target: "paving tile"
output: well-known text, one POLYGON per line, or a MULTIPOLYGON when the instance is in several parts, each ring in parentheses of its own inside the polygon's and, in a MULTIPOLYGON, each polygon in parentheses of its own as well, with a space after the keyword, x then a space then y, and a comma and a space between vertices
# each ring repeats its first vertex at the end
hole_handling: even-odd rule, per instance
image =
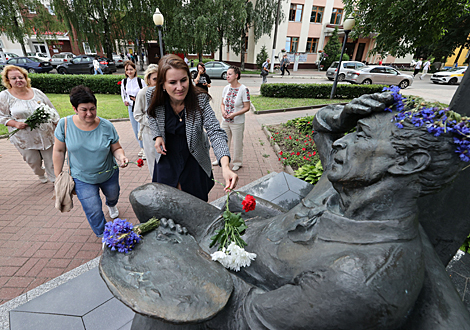
POLYGON ((41 314, 25 312, 12 311, 10 314, 10 328, 16 330, 59 330, 85 330, 81 317, 49 314, 41 314))
POLYGON ((87 330, 112 330, 119 329, 127 324, 132 321, 135 314, 132 310, 115 298, 108 301, 102 305, 91 311, 83 317, 84 324, 87 330))

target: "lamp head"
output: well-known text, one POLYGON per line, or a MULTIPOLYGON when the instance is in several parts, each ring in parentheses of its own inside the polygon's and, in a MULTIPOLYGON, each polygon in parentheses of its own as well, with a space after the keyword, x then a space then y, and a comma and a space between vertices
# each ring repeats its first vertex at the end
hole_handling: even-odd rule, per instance
POLYGON ((355 25, 355 19, 352 17, 347 17, 343 23, 343 27, 344 31, 351 31, 355 25))
POLYGON ((164 18, 162 14, 161 13, 158 8, 157 8, 153 16, 153 20, 156 26, 162 26, 164 22, 164 18))

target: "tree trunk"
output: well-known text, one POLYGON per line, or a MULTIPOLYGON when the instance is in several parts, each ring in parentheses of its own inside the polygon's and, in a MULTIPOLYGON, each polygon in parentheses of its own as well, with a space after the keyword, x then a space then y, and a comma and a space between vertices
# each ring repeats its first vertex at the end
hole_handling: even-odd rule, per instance
POLYGON ((220 35, 219 33, 220 39, 220 44, 219 48, 220 46, 219 53, 219 61, 222 61, 223 44, 223 31, 221 31, 220 35))
POLYGON ((242 29, 241 47, 241 56, 240 67, 241 71, 244 71, 245 69, 245 52, 246 54, 245 40, 246 34, 245 29, 242 29))

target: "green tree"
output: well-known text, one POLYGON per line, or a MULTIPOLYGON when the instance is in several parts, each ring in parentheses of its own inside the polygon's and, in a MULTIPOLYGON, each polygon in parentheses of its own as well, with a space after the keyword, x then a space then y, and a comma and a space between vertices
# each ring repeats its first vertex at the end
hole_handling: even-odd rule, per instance
POLYGON ((15 0, 2 0, 0 3, 0 29, 11 41, 20 43, 24 56, 27 55, 25 44, 25 38, 29 37, 34 34, 40 41, 44 32, 53 32, 62 30, 65 27, 58 22, 41 3, 39 0, 25 0, 21 1, 15 0), (37 12, 35 14, 31 15, 29 10, 37 12))
POLYGON ((354 12, 356 20, 355 35, 368 35, 376 32, 376 43, 373 53, 389 53, 394 56, 403 56, 410 53, 414 53, 417 48, 432 45, 437 45, 452 34, 452 30, 458 30, 462 38, 454 44, 447 44, 444 52, 451 53, 459 46, 464 45, 468 36, 470 5, 470 0, 439 1, 435 0, 423 0, 419 1, 409 0, 344 0, 346 12, 354 12))
POLYGON ((266 49, 266 46, 263 45, 260 51, 257 55, 256 60, 256 64, 259 69, 261 69, 263 64, 269 56, 266 49))
POLYGON ((341 43, 338 36, 338 29, 336 26, 331 36, 329 39, 323 50, 324 54, 328 55, 323 63, 324 67, 327 68, 336 60, 337 56, 339 57, 341 52, 341 43))
MULTIPOLYGON (((91 48, 96 48, 102 46, 107 57, 112 58, 112 54, 114 41, 120 34, 122 30, 123 14, 122 9, 128 5, 128 1, 120 0, 105 1, 101 0, 51 0, 53 6, 58 18, 66 24, 70 32, 75 31, 79 40, 88 42, 91 48)), ((73 33, 70 33, 71 38, 74 38, 73 33)), ((128 10, 135 10, 135 7, 128 10)))
MULTIPOLYGON (((239 26, 235 26, 228 31, 227 38, 233 50, 236 54, 241 56, 241 69, 244 70, 244 55, 246 52, 246 37, 250 28, 253 28, 255 42, 263 35, 267 34, 270 35, 276 19, 277 7, 277 0, 257 0, 254 6, 251 0, 245 0, 245 4, 244 8, 246 12, 246 18, 244 23, 241 28, 239 26)), ((281 12, 280 15, 279 22, 283 21, 284 17, 281 12)))

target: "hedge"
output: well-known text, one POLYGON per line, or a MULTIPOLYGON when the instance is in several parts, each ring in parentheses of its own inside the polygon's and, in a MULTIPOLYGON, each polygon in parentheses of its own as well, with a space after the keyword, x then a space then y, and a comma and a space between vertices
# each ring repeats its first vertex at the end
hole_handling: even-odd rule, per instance
POLYGON ((31 85, 45 93, 68 94, 72 88, 78 85, 84 85, 89 87, 95 94, 120 94, 120 86, 118 83, 126 76, 122 75, 71 75, 49 74, 29 74, 31 81, 31 85))
MULTIPOLYGON (((262 96, 268 97, 285 98, 283 97, 294 98, 329 98, 332 90, 332 84, 300 84, 278 83, 273 83, 271 84, 262 84, 260 91, 262 96)), ((352 99, 360 96, 364 94, 371 94, 377 92, 381 92, 386 85, 363 85, 343 84, 339 84, 336 89, 335 98, 352 99)))

